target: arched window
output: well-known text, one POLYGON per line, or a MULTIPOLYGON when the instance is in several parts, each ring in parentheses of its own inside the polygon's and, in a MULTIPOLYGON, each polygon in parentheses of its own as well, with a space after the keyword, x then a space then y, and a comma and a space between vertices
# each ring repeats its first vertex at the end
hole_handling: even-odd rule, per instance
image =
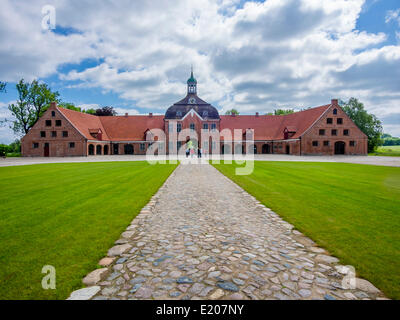
POLYGON ((90 144, 88 150, 89 155, 94 155, 94 145, 90 144))
POLYGON ((102 146, 101 145, 97 145, 96 148, 96 155, 101 155, 102 153, 102 146))
POLYGON ((337 115, 337 111, 336 107, 333 111, 333 114, 336 115, 337 115))
POLYGON ((129 144, 125 144, 127 145, 124 145, 124 153, 128 155, 129 153, 129 155, 133 155, 134 154, 134 150, 133 145, 129 144))

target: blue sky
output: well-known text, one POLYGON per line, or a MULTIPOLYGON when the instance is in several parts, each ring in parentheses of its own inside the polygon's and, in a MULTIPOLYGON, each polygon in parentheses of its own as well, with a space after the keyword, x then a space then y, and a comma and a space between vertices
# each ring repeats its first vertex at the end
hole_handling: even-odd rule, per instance
MULTIPOLYGON (((60 93, 62 100, 87 108, 107 105, 115 107, 119 113, 162 113, 172 104, 185 95, 186 83, 192 63, 198 80, 198 93, 202 98, 216 106, 221 112, 234 107, 243 114, 264 113, 280 107, 311 107, 329 103, 332 98, 347 99, 354 96, 363 102, 368 110, 383 120, 385 132, 400 136, 400 4, 398 0, 285 0, 251 1, 221 0, 176 1, 172 7, 168 1, 136 2, 125 0, 114 3, 98 1, 94 4, 90 0, 20 1, 3 0, 0 16, 0 36, 3 44, 0 50, 0 80, 7 82, 7 93, 0 93, 0 120, 10 116, 6 106, 17 99, 15 84, 20 78, 42 80, 60 93), (56 29, 51 31, 42 29, 42 7, 47 4, 53 5, 56 13, 56 29)), ((3 126, 0 130, 0 143, 10 143, 15 137, 9 128, 3 126)))

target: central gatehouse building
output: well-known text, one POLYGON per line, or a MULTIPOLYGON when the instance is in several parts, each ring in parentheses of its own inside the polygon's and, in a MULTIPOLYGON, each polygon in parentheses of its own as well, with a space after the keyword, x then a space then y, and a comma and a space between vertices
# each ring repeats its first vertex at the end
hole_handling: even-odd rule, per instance
POLYGON ((196 146, 201 147, 203 154, 230 153, 280 154, 303 155, 333 155, 337 154, 356 155, 367 155, 367 137, 350 119, 334 99, 329 104, 286 115, 227 115, 220 115, 216 108, 197 96, 197 82, 192 73, 187 82, 187 96, 169 107, 164 115, 130 115, 120 116, 95 116, 59 107, 53 102, 50 107, 21 141, 22 155, 40 157, 88 156, 97 155, 144 155, 153 142, 158 140, 159 154, 176 154, 178 150, 184 149, 186 143, 190 138, 196 146), (218 134, 218 139, 213 139, 214 134, 218 134), (161 138, 165 133, 165 138, 161 138))

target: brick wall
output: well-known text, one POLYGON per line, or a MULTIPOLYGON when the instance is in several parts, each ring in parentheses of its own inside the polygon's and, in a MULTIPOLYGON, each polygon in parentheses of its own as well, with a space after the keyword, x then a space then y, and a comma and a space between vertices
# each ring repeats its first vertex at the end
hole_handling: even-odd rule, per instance
POLYGON ((36 156, 42 157, 45 156, 45 145, 48 144, 49 156, 52 157, 75 156, 86 156, 86 140, 65 118, 57 109, 53 103, 52 105, 31 129, 26 136, 21 139, 21 152, 23 157, 36 156), (60 126, 55 125, 57 120, 62 122, 60 126), (68 137, 63 137, 63 132, 68 132, 68 137), (41 137, 41 132, 44 132, 45 137, 41 137), (51 134, 56 131, 56 138, 51 134), (46 121, 49 121, 51 124, 47 126, 46 121), (69 144, 74 143, 74 148, 69 144))
POLYGON ((332 100, 333 104, 324 114, 303 136, 301 142, 301 152, 305 155, 309 154, 320 155, 335 155, 335 144, 343 142, 344 144, 344 154, 349 155, 367 155, 367 137, 353 122, 346 114, 337 103, 337 100, 332 100), (342 119, 342 123, 338 123, 338 119, 342 119), (331 119, 332 123, 328 123, 328 118, 331 119), (348 135, 345 135, 345 130, 348 130, 348 135), (334 114, 334 110, 337 110, 337 114, 334 114), (336 134, 332 130, 336 130, 336 134))

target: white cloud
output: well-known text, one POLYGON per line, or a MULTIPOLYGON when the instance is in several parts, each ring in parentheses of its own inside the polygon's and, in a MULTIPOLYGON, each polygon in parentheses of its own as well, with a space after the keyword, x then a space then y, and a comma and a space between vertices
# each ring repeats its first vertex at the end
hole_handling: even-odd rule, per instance
POLYGON ((400 8, 396 10, 389 10, 387 13, 385 18, 385 22, 388 23, 393 22, 391 21, 397 22, 397 23, 400 28, 400 8))
MULTIPOLYGON (((356 31, 357 19, 366 5, 365 0, 300 0, 248 2, 241 8, 239 0, 222 0, 174 1, 173 5, 167 1, 132 1, 104 2, 55 0, 21 4, 10 0, 4 2, 0 16, 0 34, 4 44, 0 49, 0 72, 6 81, 14 81, 23 76, 27 79, 56 74, 59 67, 67 63, 77 63, 90 58, 102 60, 101 64, 59 75, 71 88, 82 87, 100 88, 104 92, 113 92, 139 108, 161 112, 186 93, 185 81, 188 76, 190 64, 194 64, 199 94, 204 99, 213 103, 222 110, 235 107, 242 112, 267 112, 277 107, 290 106, 314 106, 327 103, 334 97, 348 98, 352 96, 358 97, 379 116, 395 111, 400 103, 397 67, 400 61, 400 46, 385 46, 386 35, 356 31), (80 32, 65 36, 41 31, 41 5, 49 3, 55 5, 57 12, 57 24, 80 32)), ((398 20, 398 11, 388 12, 387 22, 398 20)))

